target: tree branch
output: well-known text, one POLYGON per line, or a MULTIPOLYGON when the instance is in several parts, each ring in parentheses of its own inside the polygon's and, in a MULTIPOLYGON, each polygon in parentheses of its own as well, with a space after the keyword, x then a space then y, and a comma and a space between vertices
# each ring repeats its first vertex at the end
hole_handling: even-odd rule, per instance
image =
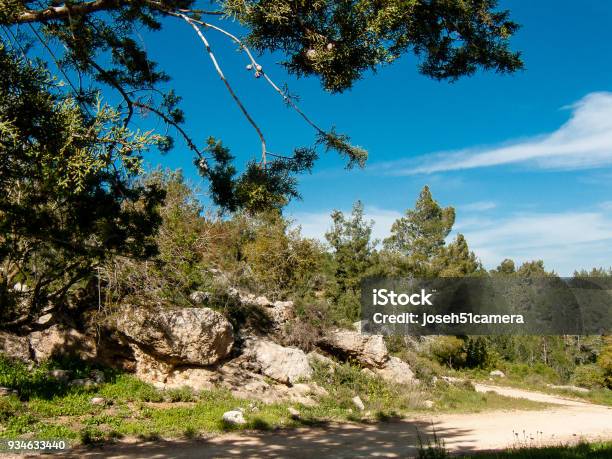
POLYGON ((199 27, 198 26, 193 19, 182 13, 178 13, 178 16, 184 20, 193 28, 204 44, 211 60, 218 74, 224 83, 228 91, 239 107, 243 114, 256 131, 261 141, 262 157, 262 162, 264 169, 266 166, 266 142, 262 132, 232 88, 229 82, 223 73, 212 51, 209 43, 199 27))
MULTIPOLYGON (((37 22, 46 22, 51 20, 68 18, 71 15, 86 15, 98 12, 119 9, 127 4, 131 3, 130 1, 120 0, 94 0, 89 2, 65 4, 58 6, 52 6, 39 10, 27 10, 18 14, 12 19, 11 23, 18 24, 37 22)), ((178 10, 184 13, 191 13, 203 15, 216 15, 218 16, 226 14, 222 11, 186 10, 178 10)), ((153 1, 147 1, 146 4, 152 8, 164 11, 164 7, 161 3, 153 1)))
MULTIPOLYGON (((194 22, 203 26, 217 31, 223 34, 239 45, 240 49, 246 53, 252 65, 259 74, 272 86, 275 91, 279 93, 285 102, 292 108, 312 127, 321 134, 326 134, 326 132, 311 120, 297 105, 286 92, 281 89, 267 74, 263 69, 263 67, 257 62, 249 49, 239 38, 227 31, 215 25, 198 20, 190 18, 190 21, 194 22)), ((167 12, 172 15, 176 15, 175 13, 167 12)))

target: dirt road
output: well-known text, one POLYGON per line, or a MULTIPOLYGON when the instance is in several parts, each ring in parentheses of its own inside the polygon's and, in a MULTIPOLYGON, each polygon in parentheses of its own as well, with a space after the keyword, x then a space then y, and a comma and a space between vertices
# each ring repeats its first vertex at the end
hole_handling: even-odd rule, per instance
POLYGON ((270 433, 263 432, 222 435, 208 439, 144 443, 123 443, 98 450, 81 449, 63 457, 131 459, 140 458, 184 458, 283 457, 298 458, 409 457, 416 455, 419 436, 424 439, 431 436, 434 429, 449 450, 460 452, 495 449, 499 449, 519 444, 540 445, 574 442, 580 439, 598 440, 603 439, 612 439, 612 408, 575 401, 537 392, 477 384, 476 389, 481 392, 491 390, 507 396, 516 397, 557 404, 544 411, 503 411, 467 414, 445 414, 414 417, 396 422, 369 424, 333 424, 323 428, 306 428, 270 433))

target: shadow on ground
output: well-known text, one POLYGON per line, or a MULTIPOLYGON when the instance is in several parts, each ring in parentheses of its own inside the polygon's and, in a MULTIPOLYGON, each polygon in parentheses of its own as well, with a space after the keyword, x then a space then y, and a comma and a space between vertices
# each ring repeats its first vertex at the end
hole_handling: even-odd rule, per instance
MULTIPOLYGON (((438 437, 454 443, 470 431, 453 429, 439 430, 425 421, 396 421, 370 424, 333 424, 320 428, 302 428, 270 432, 244 432, 240 434, 229 434, 207 439, 199 439, 117 444, 94 449, 80 448, 65 456, 73 458, 152 458, 156 459, 175 458, 199 458, 266 457, 314 458, 331 457, 335 458, 354 457, 412 457, 418 453, 419 444, 432 442, 434 433, 438 437)), ((472 449, 469 444, 464 444, 463 450, 468 452, 472 449)))

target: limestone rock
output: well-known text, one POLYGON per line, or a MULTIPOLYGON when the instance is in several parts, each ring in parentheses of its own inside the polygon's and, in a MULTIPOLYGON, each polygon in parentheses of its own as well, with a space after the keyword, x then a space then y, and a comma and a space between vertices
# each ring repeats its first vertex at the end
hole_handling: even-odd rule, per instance
POLYGON ((384 364, 383 368, 377 369, 376 372, 380 377, 387 381, 397 384, 409 384, 415 382, 414 374, 409 365, 397 357, 391 356, 388 361, 384 364))
POLYGON ((30 360, 29 342, 27 337, 18 336, 10 333, 0 332, 0 352, 11 358, 26 361, 30 360))
POLYGON ((308 361, 312 364, 316 363, 320 364, 333 370, 338 364, 332 359, 316 351, 312 351, 307 354, 308 361))
POLYGON ((190 299, 193 303, 198 304, 204 304, 210 298, 210 294, 208 292, 200 291, 193 291, 189 296, 190 299))
POLYGON ((291 347, 284 347, 264 338, 254 337, 246 339, 245 346, 245 356, 257 364, 261 373, 279 382, 293 384, 299 379, 309 379, 312 375, 312 369, 304 352, 299 349, 291 347))
POLYGON ((170 309, 137 307, 129 309, 124 315, 117 319, 116 328, 144 352, 166 363, 186 365, 211 365, 226 357, 231 351, 233 344, 233 329, 228 320, 221 314, 208 308, 184 308, 170 309))
POLYGON ((366 367, 375 368, 382 368, 389 357, 382 335, 363 335, 358 332, 349 330, 337 329, 331 332, 321 340, 320 345, 331 353, 345 359, 352 358, 360 364, 366 367))
POLYGON ((494 370, 490 372, 490 376, 497 377, 501 377, 501 378, 505 377, 505 374, 500 370, 494 370))
POLYGON ((104 398, 100 397, 93 397, 92 399, 91 397, 90 403, 93 405, 104 405, 106 404, 106 400, 104 398))
POLYGON ((4 396, 8 396, 14 394, 16 394, 16 391, 9 388, 0 386, 0 397, 4 396))
POLYGON ((69 381, 71 372, 67 370, 59 369, 54 369, 56 370, 51 370, 47 373, 49 377, 61 382, 67 382, 69 381))
POLYGON ((301 383, 297 383, 299 384, 294 384, 292 387, 292 391, 297 394, 301 396, 306 396, 311 394, 311 387, 307 384, 301 383))
POLYGON ((222 417, 223 421, 231 425, 242 425, 246 424, 246 420, 244 418, 242 411, 238 410, 230 410, 232 411, 225 412, 222 417))
POLYGON ((85 359, 93 359, 96 355, 96 344, 94 339, 74 329, 56 324, 44 330, 34 332, 29 335, 30 347, 37 362, 46 360, 56 355, 67 354, 73 354, 85 359))
POLYGON ((365 408, 364 404, 360 397, 358 396, 356 396, 352 398, 352 401, 354 405, 359 411, 363 411, 365 408))
POLYGON ((104 372, 103 371, 94 369, 95 370, 91 370, 90 375, 91 379, 95 382, 97 383, 101 383, 105 382, 104 372))
POLYGON ((95 387, 96 383, 92 380, 88 378, 85 378, 81 379, 75 379, 71 381, 70 381, 69 385, 72 386, 83 387, 88 388, 95 387))

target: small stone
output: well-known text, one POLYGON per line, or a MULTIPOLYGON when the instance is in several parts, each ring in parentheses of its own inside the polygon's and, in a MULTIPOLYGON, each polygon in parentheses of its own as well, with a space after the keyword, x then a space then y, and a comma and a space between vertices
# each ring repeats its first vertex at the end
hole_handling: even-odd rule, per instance
POLYGON ((298 395, 302 396, 306 396, 310 394, 311 392, 311 387, 307 384, 301 383, 297 383, 299 384, 294 384, 292 387, 292 392, 293 392, 298 395))
POLYGON ((365 406, 363 402, 359 396, 356 396, 352 398, 352 401, 354 405, 359 411, 363 411, 365 408, 365 406))
POLYGON ((206 302, 209 299, 210 295, 208 292, 200 291, 195 291, 191 293, 189 297, 192 302, 196 304, 202 304, 206 302))
POLYGON ((91 397, 90 403, 93 405, 104 405, 106 404, 106 400, 104 398, 100 397, 93 397, 92 399, 91 397))
POLYGON ((430 400, 425 400, 423 403, 423 405, 424 407, 429 409, 433 408, 434 404, 434 402, 430 400))
POLYGON ((0 396, 7 396, 12 394, 14 392, 9 388, 0 386, 0 396))
POLYGON ((94 369, 90 373, 90 374, 91 379, 97 383, 103 383, 105 380, 104 373, 103 371, 94 369))
POLYGON ((233 410, 224 413, 222 417, 223 421, 231 425, 242 425, 246 424, 246 420, 244 418, 242 411, 237 410, 233 410))
POLYGON ((67 382, 69 379, 70 375, 70 371, 66 370, 59 369, 55 369, 48 372, 47 375, 51 378, 55 379, 62 382, 67 382))
POLYGON ((29 291, 29 287, 25 284, 23 284, 19 282, 18 282, 14 284, 13 289, 14 291, 21 292, 25 292, 29 291))
POLYGON ((288 411, 292 419, 299 419, 300 417, 300 412, 294 408, 289 406, 288 411))
POLYGON ((262 306, 263 307, 271 305, 271 302, 264 296, 259 296, 254 299, 253 303, 258 306, 262 306))
POLYGON ((368 368, 363 368, 362 370, 361 368, 361 373, 371 378, 375 378, 376 377, 376 373, 370 369, 368 368))
POLYGON ((505 374, 500 370, 494 370, 490 372, 490 376, 497 377, 501 377, 501 378, 505 377, 505 374))
POLYGON ((312 383, 308 386, 310 386, 310 393, 318 397, 324 397, 329 395, 329 392, 324 388, 315 383, 312 383))
POLYGON ((46 324, 52 320, 53 316, 50 312, 39 317, 37 321, 36 322, 41 325, 46 324))
POLYGON ((88 388, 91 387, 95 387, 95 384, 96 385, 94 381, 88 378, 84 378, 86 379, 77 379, 73 380, 68 384, 71 386, 84 387, 88 388))

